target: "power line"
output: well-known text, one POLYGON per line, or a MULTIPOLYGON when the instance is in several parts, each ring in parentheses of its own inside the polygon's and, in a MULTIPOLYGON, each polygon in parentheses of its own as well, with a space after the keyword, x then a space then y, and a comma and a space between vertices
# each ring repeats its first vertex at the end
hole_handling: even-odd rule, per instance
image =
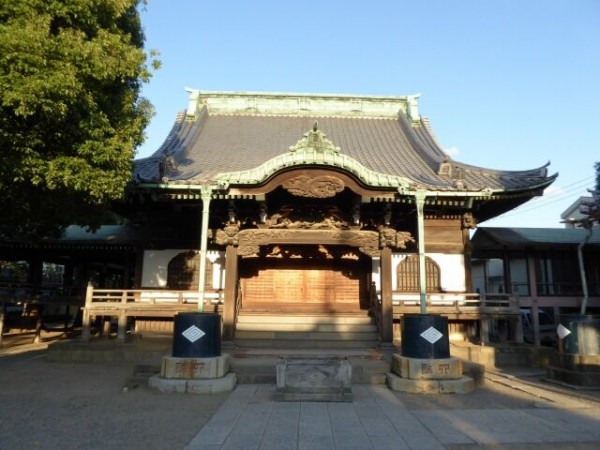
MULTIPOLYGON (((522 214, 530 212, 533 210, 553 205, 573 196, 575 191, 580 191, 583 186, 588 184, 590 180, 594 180, 594 177, 588 177, 565 186, 565 187, 544 196, 535 198, 531 201, 503 214, 497 217, 504 217, 522 214)), ((577 195, 581 196, 581 194, 577 194, 577 195)))

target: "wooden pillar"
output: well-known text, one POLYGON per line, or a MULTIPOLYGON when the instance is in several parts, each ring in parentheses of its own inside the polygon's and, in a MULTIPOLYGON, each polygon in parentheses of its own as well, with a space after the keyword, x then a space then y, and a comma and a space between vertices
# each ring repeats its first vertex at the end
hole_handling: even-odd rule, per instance
MULTIPOLYGON (((532 255, 528 254, 527 257, 528 283, 528 287, 531 304, 531 315, 534 331, 534 344, 537 346, 541 345, 540 333, 538 300, 537 283, 535 268, 535 261, 532 255)), ((522 320, 521 322, 521 333, 522 331, 522 320)))
POLYGON ((82 322, 82 340, 89 341, 91 333, 90 326, 91 328, 90 319, 90 307, 92 303, 93 286, 90 282, 87 286, 86 291, 85 305, 83 309, 82 322))
POLYGON ((393 316, 392 293, 392 252, 391 248, 386 246, 381 251, 381 260, 380 264, 381 276, 381 299, 382 303, 381 320, 381 340, 385 343, 389 343, 393 341, 393 316))
POLYGON ((42 305, 38 303, 37 307, 32 307, 32 314, 35 314, 35 332, 34 336, 33 343, 41 343, 42 341, 41 335, 42 327, 42 305))
POLYGON ((238 263, 237 248, 233 245, 227 245, 226 250, 225 277, 223 315, 223 333, 222 338, 225 340, 232 340, 235 334, 236 306, 238 291, 237 293, 238 273, 238 263))
POLYGON ((464 250, 463 252, 464 256, 465 278, 465 282, 466 292, 473 292, 472 267, 472 245, 471 247, 469 228, 463 228, 463 238, 464 250))
POLYGON ((136 247, 135 264, 134 280, 132 288, 136 289, 140 289, 142 286, 143 269, 144 249, 140 246, 136 247))
POLYGON ((3 335, 4 327, 4 320, 6 316, 6 310, 7 310, 5 302, 0 302, 0 346, 1 348, 3 335))
POLYGON ((487 345, 489 342, 490 320, 487 316, 482 316, 480 320, 481 327, 480 331, 480 335, 481 345, 487 345))
POLYGON ((117 319, 118 323, 117 332, 117 339, 124 342, 126 335, 127 321, 127 317, 125 309, 127 302, 127 295, 125 289, 123 292, 121 302, 123 308, 118 311, 118 315, 117 319))

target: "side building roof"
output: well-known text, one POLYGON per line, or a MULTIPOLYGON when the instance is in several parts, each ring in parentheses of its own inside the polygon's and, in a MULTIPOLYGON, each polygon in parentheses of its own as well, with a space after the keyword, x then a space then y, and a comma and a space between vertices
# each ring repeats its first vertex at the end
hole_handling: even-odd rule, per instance
MULTIPOLYGON (((494 250, 502 250, 507 249, 520 250, 528 248, 532 248, 543 249, 561 247, 575 247, 583 241, 587 234, 587 230, 579 228, 513 228, 479 227, 474 234, 471 240, 473 256, 477 256, 478 252, 494 250)), ((592 228, 592 234, 586 245, 595 246, 600 246, 600 227, 592 228)))

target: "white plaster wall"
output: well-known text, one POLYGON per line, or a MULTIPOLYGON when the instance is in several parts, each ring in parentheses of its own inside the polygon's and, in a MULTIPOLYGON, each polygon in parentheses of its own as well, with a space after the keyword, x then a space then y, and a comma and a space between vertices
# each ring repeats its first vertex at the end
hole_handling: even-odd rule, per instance
POLYGON ((442 291, 457 292, 465 292, 466 289, 464 255, 431 253, 426 255, 433 259, 440 267, 441 285, 442 291))
POLYGON ((169 261, 177 255, 186 250, 147 250, 144 252, 142 276, 142 288, 149 288, 166 287, 167 279, 167 270, 169 261))
MULTIPOLYGON (((167 283, 167 271, 169 262, 176 256, 189 250, 177 249, 175 250, 169 249, 167 250, 146 250, 144 253, 142 273, 142 288, 157 288, 166 287, 167 283)), ((206 256, 213 264, 213 279, 212 286, 207 286, 207 288, 220 289, 224 288, 224 252, 213 251, 209 251, 206 256)))
MULTIPOLYGON (((466 292, 465 269, 464 256, 462 255, 435 253, 426 253, 426 255, 436 262, 440 268, 440 281, 442 290, 450 292, 466 292)), ((397 267, 400 262, 408 256, 407 254, 394 253, 392 256, 392 289, 396 289, 397 285, 397 267)), ((380 280, 379 272, 377 272, 377 279, 375 276, 375 269, 373 275, 373 279, 380 280)), ((374 265, 375 268, 375 260, 374 265)))
POLYGON ((372 276, 371 278, 373 283, 375 284, 375 288, 378 295, 382 294, 381 293, 381 275, 380 258, 376 257, 372 257, 372 276))

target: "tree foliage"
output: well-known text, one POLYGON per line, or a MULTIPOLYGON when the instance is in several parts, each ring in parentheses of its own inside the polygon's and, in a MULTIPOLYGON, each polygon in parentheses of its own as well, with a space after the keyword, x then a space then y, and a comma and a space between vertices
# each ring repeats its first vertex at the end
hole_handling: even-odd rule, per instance
POLYGON ((5 237, 57 235, 66 225, 77 224, 94 227, 103 221, 111 203, 123 197, 125 189, 131 178, 132 163, 136 147, 143 141, 143 131, 152 113, 151 105, 140 95, 142 85, 149 80, 150 74, 138 9, 140 0, 12 0, 0 3, 0 211, 0 231, 5 237))

